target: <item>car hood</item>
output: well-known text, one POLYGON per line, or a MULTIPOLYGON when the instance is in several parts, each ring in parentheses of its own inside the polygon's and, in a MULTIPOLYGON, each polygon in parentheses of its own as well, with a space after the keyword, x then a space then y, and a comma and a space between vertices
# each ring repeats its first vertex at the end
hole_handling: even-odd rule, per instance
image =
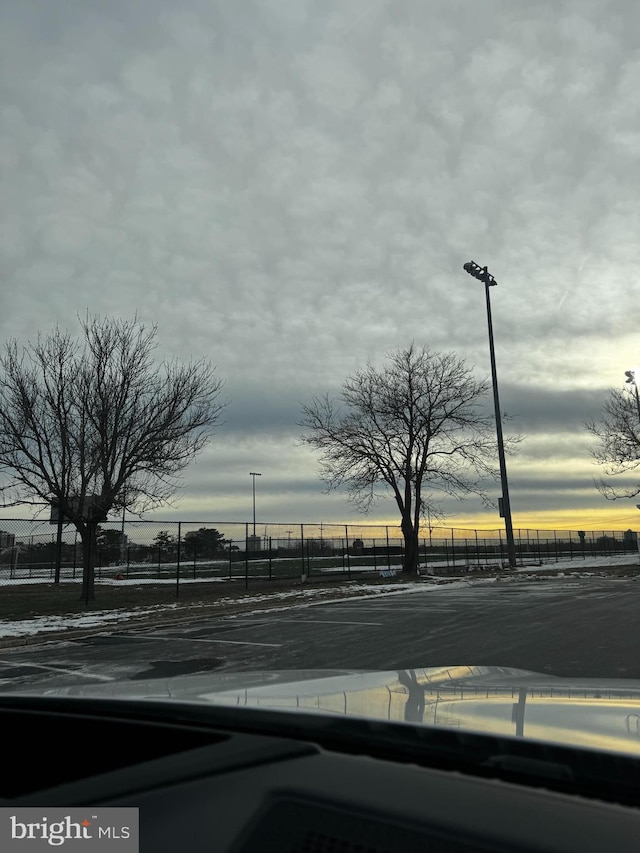
POLYGON ((562 678, 516 669, 499 667, 455 666, 382 671, 291 671, 205 674, 40 690, 41 695, 200 703, 227 706, 275 709, 296 714, 310 713, 336 717, 353 717, 448 728, 629 753, 640 754, 640 681, 562 678))

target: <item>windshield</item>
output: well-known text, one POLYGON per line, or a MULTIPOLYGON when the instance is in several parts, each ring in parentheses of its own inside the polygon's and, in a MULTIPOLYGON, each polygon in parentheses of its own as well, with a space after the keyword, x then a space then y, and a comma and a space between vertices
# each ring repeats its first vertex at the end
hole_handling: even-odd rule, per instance
POLYGON ((0 313, 0 691, 100 690, 105 694, 168 695, 260 705, 262 701, 337 714, 337 709, 450 726, 491 715, 517 735, 527 701, 539 736, 548 735, 559 710, 571 704, 574 724, 562 723, 560 740, 581 725, 587 704, 609 698, 614 704, 591 725, 596 737, 638 739, 640 663, 636 655, 640 439, 636 275, 637 263, 637 6, 631 3, 417 2, 135 2, 43 4, 26 0, 1 4, 3 309, 0 313), (346 682, 302 691, 300 682, 380 672, 375 695, 343 702, 346 682), (266 686, 295 681, 286 700, 266 686))

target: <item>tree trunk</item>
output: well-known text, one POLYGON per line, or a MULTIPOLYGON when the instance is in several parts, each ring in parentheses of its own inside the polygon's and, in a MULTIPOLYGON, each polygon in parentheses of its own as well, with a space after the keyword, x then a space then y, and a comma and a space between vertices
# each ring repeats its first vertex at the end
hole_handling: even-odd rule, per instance
POLYGON ((402 519, 402 529, 404 540, 403 573, 414 576, 418 574, 419 550, 418 534, 414 527, 413 522, 409 519, 402 519))
POLYGON ((81 600, 87 604, 95 599, 94 580, 94 565, 96 546, 96 532, 97 524, 93 522, 87 522, 80 531, 82 542, 83 564, 83 576, 82 583, 81 600))

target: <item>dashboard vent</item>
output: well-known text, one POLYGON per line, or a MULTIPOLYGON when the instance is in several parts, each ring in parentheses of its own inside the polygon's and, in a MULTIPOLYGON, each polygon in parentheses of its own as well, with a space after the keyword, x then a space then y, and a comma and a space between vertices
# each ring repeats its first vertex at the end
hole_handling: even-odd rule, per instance
POLYGON ((235 848, 236 853, 265 853, 273 851, 280 853, 477 853, 481 848, 445 838, 430 830, 421 831, 395 823, 392 818, 387 822, 379 818, 346 811, 326 805, 293 800, 278 800, 261 813, 240 845, 235 848))

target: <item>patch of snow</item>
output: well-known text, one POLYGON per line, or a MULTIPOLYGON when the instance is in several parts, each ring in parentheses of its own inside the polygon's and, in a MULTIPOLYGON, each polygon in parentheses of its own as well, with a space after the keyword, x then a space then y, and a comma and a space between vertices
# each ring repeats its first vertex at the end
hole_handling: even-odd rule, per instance
POLYGON ((31 636, 41 633, 58 632, 75 628, 88 628, 101 627, 108 624, 142 616, 152 615, 177 608, 177 603, 146 608, 139 608, 129 611, 97 611, 86 614, 72 614, 61 616, 45 616, 24 620, 16 620, 11 622, 4 620, 0 620, 0 637, 10 637, 31 636))
POLYGON ((571 560, 548 561, 541 564, 527 564, 517 568, 517 572, 540 572, 562 570, 570 570, 577 571, 582 566, 589 569, 605 567, 639 565, 638 556, 634 552, 625 554, 608 557, 598 557, 582 559, 578 558, 571 560))

